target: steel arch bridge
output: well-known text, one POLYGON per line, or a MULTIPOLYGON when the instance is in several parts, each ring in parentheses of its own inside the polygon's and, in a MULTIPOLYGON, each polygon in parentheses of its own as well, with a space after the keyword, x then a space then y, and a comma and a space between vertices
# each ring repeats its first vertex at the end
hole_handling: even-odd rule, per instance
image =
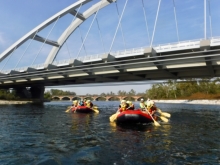
MULTIPOLYGON (((0 56, 0 62, 10 60, 10 56, 21 46, 29 40, 34 40, 52 46, 52 47, 44 63, 37 65, 32 65, 21 68, 13 68, 9 70, 1 70, 0 77, 0 88, 20 88, 33 87, 33 91, 37 92, 34 87, 40 86, 43 91, 44 86, 52 86, 74 84, 99 83, 112 82, 127 82, 132 81, 155 80, 193 78, 212 77, 216 77, 220 76, 220 59, 219 55, 220 41, 220 37, 207 37, 206 24, 206 0, 204 0, 204 38, 190 41, 179 41, 178 30, 178 24, 175 11, 175 4, 173 3, 178 42, 154 46, 153 43, 156 26, 161 0, 159 0, 153 28, 152 37, 149 41, 149 45, 145 47, 129 49, 113 52, 112 48, 117 32, 121 27, 121 23, 128 0, 125 0, 125 2, 120 16, 118 12, 118 21, 115 33, 109 49, 109 51, 93 56, 78 57, 79 53, 84 47, 84 43, 92 25, 91 24, 87 33, 81 44, 77 57, 59 61, 55 61, 56 56, 72 33, 89 18, 94 15, 92 22, 94 22, 99 11, 103 8, 117 2, 116 0, 101 0, 94 4, 89 5, 92 0, 79 0, 51 17, 29 32, 3 52, 0 56), (70 14, 74 16, 74 18, 70 25, 64 30, 57 40, 53 40, 49 39, 49 35, 59 19, 70 14), (38 34, 43 30, 54 23, 47 37, 43 37, 38 34), (80 11, 81 7, 86 5, 90 6, 82 13, 80 11)), ((144 11, 145 22, 147 27, 146 11, 144 11)), ((21 56, 17 64, 21 61, 21 56)), ((35 62, 36 57, 33 58, 35 62)), ((38 50, 41 51, 42 47, 38 50)))

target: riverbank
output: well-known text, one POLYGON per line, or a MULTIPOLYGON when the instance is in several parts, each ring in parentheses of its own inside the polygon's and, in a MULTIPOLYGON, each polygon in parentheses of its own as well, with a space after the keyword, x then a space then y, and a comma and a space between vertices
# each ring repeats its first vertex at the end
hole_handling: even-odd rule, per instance
POLYGON ((7 100, 0 100, 0 105, 15 104, 39 104, 45 102, 49 102, 49 100, 27 100, 21 101, 7 100))
POLYGON ((171 103, 186 104, 204 104, 208 105, 206 104, 215 105, 220 105, 220 100, 212 100, 203 99, 199 100, 153 100, 157 103, 171 103))

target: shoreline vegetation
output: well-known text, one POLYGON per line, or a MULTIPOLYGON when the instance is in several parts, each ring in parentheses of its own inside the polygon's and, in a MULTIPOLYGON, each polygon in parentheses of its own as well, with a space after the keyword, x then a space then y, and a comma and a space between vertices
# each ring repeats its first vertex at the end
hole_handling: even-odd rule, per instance
MULTIPOLYGON (((165 82, 161 83, 152 84, 150 89, 147 89, 144 93, 144 88, 142 93, 137 93, 134 89, 130 89, 130 91, 122 91, 120 90, 116 93, 112 92, 97 94, 87 94, 85 95, 87 99, 93 100, 92 96, 99 96, 97 101, 105 101, 107 96, 111 96, 108 101, 120 101, 119 95, 122 99, 122 97, 127 100, 135 101, 134 96, 138 96, 139 101, 142 97, 145 101, 149 98, 159 103, 173 103, 196 104, 220 104, 220 78, 209 78, 195 79, 184 79, 180 81, 174 80, 169 80, 165 82)), ((58 99, 52 96, 64 96, 62 99, 64 102, 71 98, 64 97, 68 95, 75 96, 74 100, 75 99, 79 99, 76 93, 72 91, 65 91, 57 89, 52 89, 48 91, 45 91, 44 96, 44 100, 36 99, 22 99, 23 97, 19 97, 19 93, 13 90, 0 89, 0 104, 16 104, 41 103, 47 101, 52 101, 58 99)))
MULTIPOLYGON (((182 104, 203 104, 216 105, 220 105, 220 98, 219 100, 207 99, 202 99, 192 100, 188 100, 182 99, 184 100, 154 100, 156 104, 157 103, 165 103, 182 104)), ((38 100, 32 101, 22 101, 6 100, 0 100, 0 105, 15 104, 29 104, 36 103, 49 102, 49 100, 39 101, 41 100, 36 101, 38 100)), ((51 100, 54 101, 58 101, 56 100, 51 100)), ((66 101, 68 100, 64 100, 62 101, 66 101)))

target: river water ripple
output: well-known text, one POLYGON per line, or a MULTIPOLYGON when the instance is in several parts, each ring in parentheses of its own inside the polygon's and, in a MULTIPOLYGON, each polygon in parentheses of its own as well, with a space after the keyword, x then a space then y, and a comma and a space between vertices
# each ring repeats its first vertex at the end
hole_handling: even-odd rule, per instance
MULTIPOLYGON (((150 164, 161 165, 199 164, 203 165, 220 165, 220 105, 197 105, 175 104, 165 104, 159 103, 157 104, 160 109, 171 114, 171 119, 169 123, 162 123, 160 127, 156 127, 153 125, 140 124, 134 125, 117 125, 109 123, 109 118, 117 109, 119 102, 101 102, 103 101, 94 102, 100 109, 100 114, 94 114, 64 113, 65 109, 72 103, 68 101, 64 102, 51 102, 40 105, 0 105, 0 120, 1 124, 0 131, 0 165, 146 165, 150 164)), ((138 101, 134 104, 138 107, 138 101)))

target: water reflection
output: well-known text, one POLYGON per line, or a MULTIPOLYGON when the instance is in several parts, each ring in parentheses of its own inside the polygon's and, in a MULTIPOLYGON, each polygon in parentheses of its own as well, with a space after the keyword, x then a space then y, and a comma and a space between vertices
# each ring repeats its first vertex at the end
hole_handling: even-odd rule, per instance
POLYGON ((138 124, 134 125, 110 123, 109 118, 116 110, 119 102, 99 102, 95 103, 100 107, 100 114, 65 113, 64 111, 70 102, 52 102, 37 106, 33 105, 1 106, 0 117, 1 124, 0 131, 0 165, 7 165, 11 164, 22 165, 30 165, 34 164, 39 165, 47 164, 60 165, 82 165, 86 164, 93 165, 101 164, 106 165, 122 165, 169 164, 219 164, 220 157, 219 154, 220 139, 219 116, 219 110, 210 110, 206 107, 196 106, 176 105, 160 104, 161 110, 173 114, 169 123, 161 123, 161 127, 156 127, 152 124, 138 124))

